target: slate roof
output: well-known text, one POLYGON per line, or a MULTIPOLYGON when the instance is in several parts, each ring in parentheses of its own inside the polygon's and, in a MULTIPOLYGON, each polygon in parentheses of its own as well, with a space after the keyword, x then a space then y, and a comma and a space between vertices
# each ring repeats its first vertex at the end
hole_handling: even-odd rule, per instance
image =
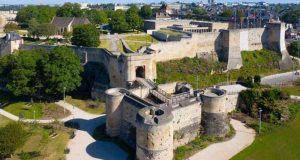
POLYGON ((55 26, 60 28, 69 26, 71 24, 73 26, 81 24, 89 24, 90 22, 87 18, 81 17, 54 17, 52 21, 52 24, 55 25, 55 26))
POLYGON ((9 34, 8 32, 4 38, 6 41, 13 41, 18 40, 22 40, 22 37, 15 32, 10 32, 9 34), (8 36, 10 37, 7 37, 8 36))

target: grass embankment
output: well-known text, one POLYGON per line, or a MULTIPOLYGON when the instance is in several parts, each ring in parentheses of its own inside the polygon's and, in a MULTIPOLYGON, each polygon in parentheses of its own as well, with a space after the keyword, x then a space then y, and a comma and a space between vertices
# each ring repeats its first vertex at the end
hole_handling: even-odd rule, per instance
POLYGON ((159 41, 150 35, 137 35, 135 36, 129 36, 125 37, 125 40, 128 45, 131 49, 131 50, 136 51, 142 47, 145 46, 149 46, 152 44, 150 43, 155 43, 159 42, 159 41))
MULTIPOLYGON (((300 111, 299 113, 300 106, 299 102, 290 106, 290 107, 298 111, 294 111, 295 120, 293 119, 287 123, 280 126, 273 125, 268 127, 269 128, 267 133, 257 136, 253 144, 244 150, 234 157, 233 156, 232 160, 294 160, 299 159, 300 155, 300 136, 299 138, 300 132, 300 111)), ((263 122, 262 126, 267 125, 269 125, 264 123, 263 122)))
POLYGON ((192 141, 186 145, 184 146, 178 147, 175 151, 175 160, 184 160, 188 158, 201 150, 207 147, 211 144, 219 142, 228 140, 234 136, 235 135, 235 131, 233 127, 230 124, 230 130, 226 136, 224 137, 217 137, 200 135, 197 137, 192 141))
POLYGON ((111 41, 107 39, 103 39, 99 41, 101 42, 100 43, 99 48, 104 48, 110 51, 111 49, 111 41))
POLYGON ((12 157, 12 159, 37 160, 39 159, 48 160, 54 160, 65 159, 65 155, 64 152, 67 146, 67 144, 73 131, 72 129, 64 127, 63 124, 55 123, 53 124, 46 125, 30 124, 24 124, 23 126, 25 130, 29 133, 25 143, 22 147, 18 148, 15 153, 12 157))
POLYGON ((226 69, 226 63, 220 62, 209 62, 205 60, 196 58, 186 58, 179 60, 174 60, 166 62, 161 62, 157 64, 157 72, 158 76, 157 83, 164 83, 178 81, 185 81, 191 84, 195 87, 205 87, 214 85, 221 82, 225 82, 228 80, 232 80, 237 81, 238 77, 245 76, 263 75, 267 75, 275 73, 282 72, 279 68, 279 62, 281 58, 278 54, 271 51, 265 50, 258 51, 252 51, 242 52, 243 66, 240 70, 232 70, 227 73, 222 72, 226 69), (197 75, 198 77, 198 83, 197 80, 197 75))
POLYGON ((36 118, 37 119, 57 119, 65 117, 71 114, 68 110, 65 110, 65 113, 63 108, 53 103, 41 102, 42 103, 36 102, 32 103, 30 99, 29 98, 21 97, 16 97, 11 94, 7 92, 0 92, 0 101, 3 105, 2 108, 6 111, 20 117, 21 118, 32 119, 36 118))
POLYGON ((65 100, 69 103, 87 112, 94 114, 103 114, 105 111, 105 103, 98 100, 94 100, 88 99, 87 100, 72 98, 71 96, 67 96, 65 100))

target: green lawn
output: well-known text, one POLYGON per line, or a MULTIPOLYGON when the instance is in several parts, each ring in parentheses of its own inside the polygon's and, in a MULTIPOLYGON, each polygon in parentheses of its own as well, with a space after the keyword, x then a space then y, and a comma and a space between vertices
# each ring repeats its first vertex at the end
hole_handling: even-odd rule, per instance
POLYGON ((290 87, 285 87, 280 89, 290 94, 291 95, 293 95, 300 96, 300 86, 294 86, 290 87))
POLYGON ((34 119, 34 110, 35 112, 35 118, 38 119, 42 118, 43 114, 42 107, 44 106, 40 103, 33 103, 33 105, 29 105, 28 103, 24 102, 16 102, 4 107, 4 110, 13 114, 17 116, 22 115, 23 113, 24 118, 34 119))
MULTIPOLYGON (((261 136, 256 137, 254 143, 236 156, 231 159, 234 160, 298 160, 300 157, 300 113, 298 112, 295 119, 291 121, 287 124, 277 128, 270 132, 261 136)), ((300 104, 297 105, 300 107, 300 104)))
POLYGON ((166 34, 173 36, 181 36, 184 34, 179 32, 178 32, 168 29, 162 29, 158 31, 156 32, 158 32, 166 34))
POLYGON ((124 47, 123 46, 121 40, 118 40, 117 43, 117 47, 118 45, 119 52, 124 53, 125 53, 124 47))
POLYGON ((71 96, 67 96, 65 100, 69 103, 87 112, 94 114, 103 114, 105 111, 105 104, 103 102, 94 100, 85 100, 73 98, 71 96))
POLYGON ((42 160, 40 159, 47 160, 60 160, 65 159, 64 149, 65 150, 66 149, 72 129, 64 127, 63 124, 38 125, 25 124, 24 127, 29 133, 29 135, 24 145, 16 150, 15 154, 12 157, 12 159, 23 159, 42 160), (57 134, 57 136, 50 136, 54 134, 53 133, 57 134))
POLYGON ((133 36, 129 36, 125 37, 125 40, 134 41, 138 41, 145 42, 154 43, 159 42, 158 40, 150 35, 135 35, 133 36))
POLYGON ((1 115, 0 116, 0 127, 3 127, 4 126, 11 121, 12 120, 10 120, 7 118, 1 115))
POLYGON ((103 48, 104 48, 110 51, 111 49, 111 41, 106 39, 104 39, 100 41, 100 46, 98 47, 103 48))

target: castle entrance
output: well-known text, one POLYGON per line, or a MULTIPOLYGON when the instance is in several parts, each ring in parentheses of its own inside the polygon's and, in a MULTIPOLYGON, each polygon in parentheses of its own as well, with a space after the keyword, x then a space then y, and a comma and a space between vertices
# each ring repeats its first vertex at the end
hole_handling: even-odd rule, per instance
POLYGON ((143 78, 145 78, 145 66, 140 66, 136 67, 136 77, 143 78))

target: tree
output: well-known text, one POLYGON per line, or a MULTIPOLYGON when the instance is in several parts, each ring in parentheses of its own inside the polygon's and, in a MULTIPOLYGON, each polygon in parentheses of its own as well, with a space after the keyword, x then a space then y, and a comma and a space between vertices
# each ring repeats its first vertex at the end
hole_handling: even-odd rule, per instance
POLYGON ((20 29, 18 25, 16 23, 10 22, 8 23, 4 26, 4 32, 7 33, 14 31, 16 31, 20 29))
POLYGON ((298 6, 294 6, 296 7, 292 7, 290 10, 289 8, 289 11, 285 14, 280 18, 286 23, 295 24, 297 23, 299 18, 300 18, 300 7, 298 6))
POLYGON ((141 16, 145 19, 150 19, 152 16, 152 10, 150 6, 151 5, 144 5, 143 7, 142 5, 141 12, 141 16))
POLYGON ((108 20, 107 13, 104 11, 103 10, 99 11, 95 9, 90 10, 86 11, 86 15, 88 19, 89 19, 91 23, 96 24, 103 24, 108 23, 108 20))
POLYGON ((224 9, 224 11, 219 15, 222 17, 230 17, 234 16, 234 11, 233 10, 228 8, 229 9, 224 9))
POLYGON ((17 96, 22 95, 28 95, 32 96, 36 93, 38 76, 36 68, 37 68, 37 60, 38 62, 40 56, 40 52, 37 52, 37 50, 32 50, 34 51, 21 51, 15 56, 17 57, 13 59, 16 61, 14 61, 10 72, 8 76, 9 76, 9 80, 6 86, 13 94, 17 96))
POLYGON ((82 66, 81 66, 79 57, 75 54, 73 50, 64 46, 60 46, 62 47, 57 47, 51 50, 47 57, 47 59, 44 59, 43 64, 43 69, 45 92, 49 94, 62 94, 64 90, 65 87, 66 91, 71 91, 75 89, 79 86, 80 86, 81 80, 81 79, 80 75, 83 70, 82 66))
POLYGON ((94 47, 98 47, 100 43, 100 42, 99 38, 100 34, 96 27, 95 26, 90 24, 85 24, 87 25, 80 25, 76 26, 73 30, 73 36, 71 39, 72 44, 75 45, 79 46, 94 47))
POLYGON ((76 3, 68 3, 70 2, 66 3, 57 10, 56 15, 59 17, 82 17, 84 15, 83 12, 80 7, 80 4, 76 3))
POLYGON ((48 38, 53 35, 55 34, 56 28, 53 24, 49 23, 42 23, 44 24, 39 24, 37 27, 39 35, 44 36, 46 36, 48 38))
POLYGON ((300 42, 293 42, 289 45, 288 45, 287 49, 290 55, 298 57, 300 56, 300 42))
POLYGON ((128 30, 129 29, 128 22, 127 24, 126 19, 125 12, 121 10, 118 10, 114 12, 109 23, 111 27, 114 32, 123 32, 128 30))
POLYGON ((20 124, 15 122, 11 122, 4 127, 2 128, 0 128, 0 159, 4 159, 9 157, 10 155, 14 153, 16 149, 20 147, 25 143, 27 135, 27 133, 20 124))
POLYGON ((57 7, 45 6, 28 6, 20 9, 17 14, 16 21, 21 24, 23 24, 27 26, 30 20, 34 18, 35 18, 38 23, 50 23, 52 19, 56 14, 57 7))
POLYGON ((202 16, 207 14, 207 13, 203 8, 199 7, 195 7, 192 9, 192 13, 198 16, 202 16))
POLYGON ((35 37, 39 37, 40 35, 39 30, 38 28, 39 24, 35 18, 33 18, 29 21, 28 26, 28 31, 29 35, 35 38, 35 37))
POLYGON ((136 29, 140 29, 143 23, 143 22, 140 16, 139 15, 139 9, 135 6, 131 6, 126 12, 126 21, 128 24, 130 28, 130 29, 134 30, 136 29))

